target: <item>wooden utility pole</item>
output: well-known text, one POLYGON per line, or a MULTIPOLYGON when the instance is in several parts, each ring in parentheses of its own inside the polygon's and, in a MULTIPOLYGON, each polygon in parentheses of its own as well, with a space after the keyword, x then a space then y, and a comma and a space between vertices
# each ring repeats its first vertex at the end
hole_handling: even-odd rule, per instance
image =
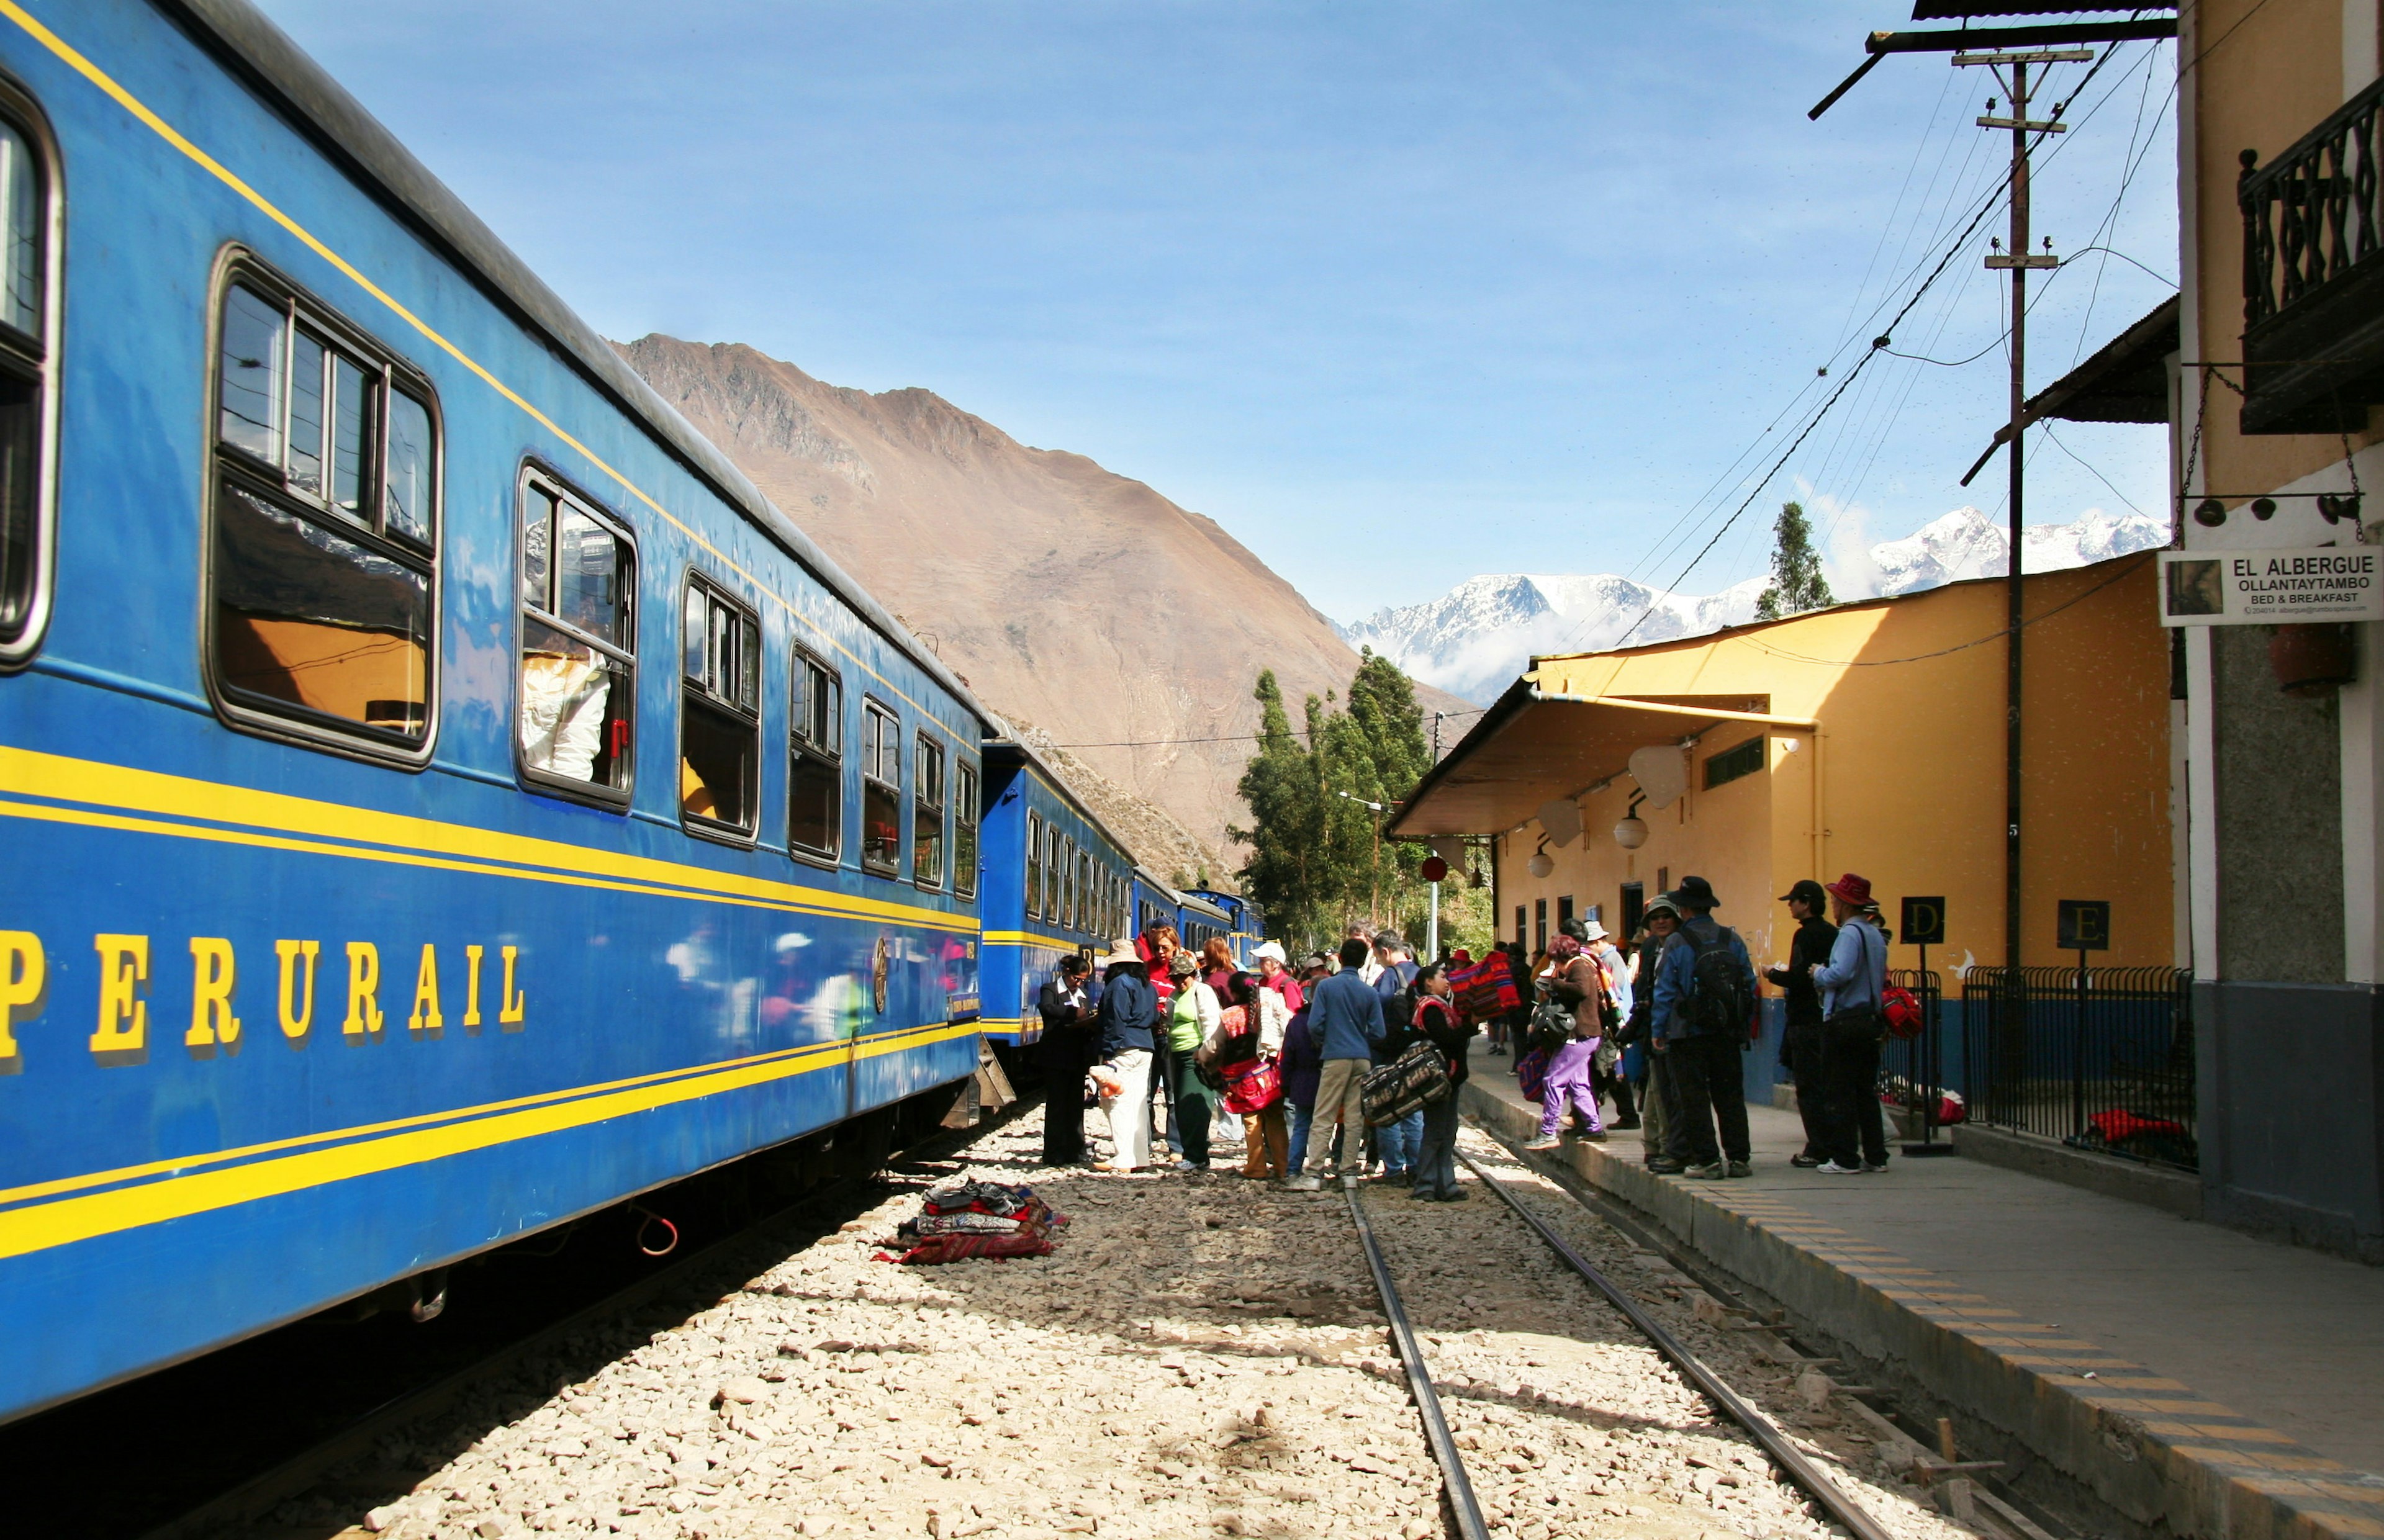
POLYGON ((2049 253, 2030 253, 2030 135, 2067 131, 2057 119, 2064 104, 2056 104, 2051 119, 2030 119, 2030 66, 2092 60, 2091 48, 2066 48, 1955 54, 1954 66, 1990 68, 2006 91, 2010 116, 1997 117, 1993 99, 1977 123, 1983 128, 2010 130, 2011 143, 2009 249, 1985 257, 1986 267, 2011 271, 2009 413, 2007 428, 2009 462, 2007 577, 2005 872, 2005 966, 2020 968, 2023 930, 2021 877, 2022 820, 2024 441, 2027 397, 2025 358, 2028 270, 2057 267, 2060 260, 2049 253))

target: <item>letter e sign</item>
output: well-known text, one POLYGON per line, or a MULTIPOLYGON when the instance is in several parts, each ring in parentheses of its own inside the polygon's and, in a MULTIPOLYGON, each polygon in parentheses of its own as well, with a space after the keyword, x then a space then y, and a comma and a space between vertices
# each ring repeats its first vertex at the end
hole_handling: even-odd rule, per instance
POLYGON ((2108 950, 2110 935, 2110 903, 2106 900, 2057 900, 2058 946, 2065 950, 2108 950))

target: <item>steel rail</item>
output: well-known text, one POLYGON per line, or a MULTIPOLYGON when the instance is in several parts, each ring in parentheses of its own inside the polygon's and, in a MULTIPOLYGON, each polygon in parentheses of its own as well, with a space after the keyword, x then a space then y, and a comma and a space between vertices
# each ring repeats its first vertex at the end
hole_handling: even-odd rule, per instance
POLYGON ((1888 1532, 1807 1459, 1760 1410, 1741 1397, 1665 1327, 1650 1316, 1634 1298, 1581 1256, 1570 1245, 1471 1155, 1460 1149, 1457 1154, 1477 1177, 1532 1227, 1569 1268, 1596 1289, 1670 1360, 1707 1398, 1749 1432, 1769 1459, 1857 1540, 1893 1540, 1888 1532))
MULTIPOLYGON (((1434 1459, 1443 1474, 1445 1491, 1461 1540, 1488 1540, 1487 1530, 1466 1469, 1455 1446, 1418 1342, 1363 1209, 1354 1183, 1345 1186, 1345 1195, 1389 1323, 1397 1348, 1434 1459)), ((1857 1540, 1883 1540, 1874 1535, 1860 1535, 1857 1540)))

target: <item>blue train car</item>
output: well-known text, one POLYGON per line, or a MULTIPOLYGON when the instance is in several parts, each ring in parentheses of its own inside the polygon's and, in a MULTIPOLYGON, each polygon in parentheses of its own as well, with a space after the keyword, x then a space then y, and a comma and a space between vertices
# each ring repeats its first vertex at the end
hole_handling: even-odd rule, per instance
POLYGON ((1081 952, 1098 959, 1127 934, 1136 910, 1133 861, 1123 842, 1069 790, 1056 770, 1026 745, 1006 737, 986 742, 983 837, 988 882, 981 900, 982 953, 978 962, 986 1003, 982 1027, 988 1042, 1011 1051, 1040 1036, 1037 995, 1062 956, 1081 952))
MULTIPOLYGON (((1231 949, 1231 917, 1223 908, 1197 891, 1179 895, 1177 930, 1183 945, 1197 953, 1204 951, 1209 940, 1224 938, 1231 949)), ((1235 953, 1237 965, 1245 965, 1239 954, 1235 953)))
POLYGON ((240 0, 87 0, 0 21, 0 1421, 209 1348, 769 1146, 953 1086, 976 1069, 981 709, 964 688, 645 385, 344 93, 240 0))
POLYGON ((1209 889, 1194 889, 1191 893, 1222 912, 1227 920, 1225 928, 1231 949, 1238 964, 1246 969, 1254 967, 1256 949, 1264 939, 1263 916, 1256 905, 1242 896, 1209 889))

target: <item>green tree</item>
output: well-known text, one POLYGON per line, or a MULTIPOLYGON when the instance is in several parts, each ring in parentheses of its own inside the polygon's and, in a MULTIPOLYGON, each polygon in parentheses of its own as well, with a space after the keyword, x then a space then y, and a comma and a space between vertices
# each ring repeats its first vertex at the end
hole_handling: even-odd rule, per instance
POLYGON ((1769 621, 1835 603, 1812 542, 1810 524, 1800 503, 1785 503, 1775 525, 1776 542, 1772 562, 1772 581, 1757 599, 1757 618, 1769 621))
MULTIPOLYGON (((1427 852, 1422 846, 1378 838, 1377 815, 1366 803, 1382 804, 1386 824, 1430 767, 1430 751, 1412 682, 1393 662, 1367 652, 1348 690, 1346 710, 1335 710, 1334 696, 1306 698, 1304 734, 1294 733, 1279 684, 1271 670, 1260 673, 1254 694, 1261 708, 1259 741, 1238 787, 1252 813, 1250 828, 1235 831, 1252 852, 1241 873, 1247 890, 1267 913, 1270 932, 1302 949, 1335 941, 1346 923, 1372 913, 1421 943, 1430 898, 1417 870, 1427 852)), ((1462 888, 1463 877, 1444 885, 1444 921, 1462 888)))

